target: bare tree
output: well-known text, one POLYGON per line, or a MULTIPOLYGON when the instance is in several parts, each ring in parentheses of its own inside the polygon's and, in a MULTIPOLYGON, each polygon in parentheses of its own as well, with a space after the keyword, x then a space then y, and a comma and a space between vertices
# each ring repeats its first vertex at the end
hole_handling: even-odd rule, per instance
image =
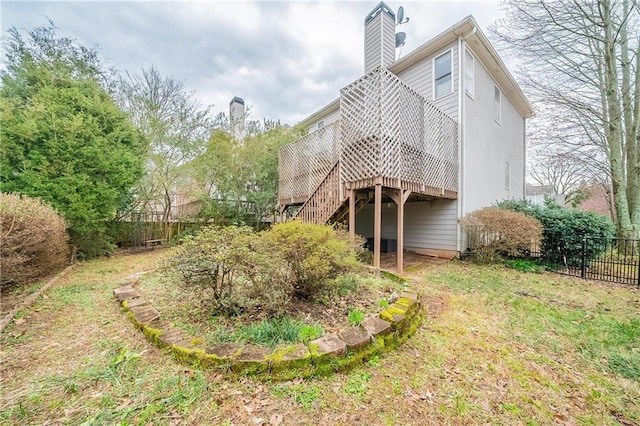
POLYGON ((611 182, 618 232, 622 236, 637 235, 640 230, 640 167, 638 163, 640 108, 640 8, 635 0, 505 0, 506 18, 498 22, 492 31, 504 43, 504 47, 520 60, 520 76, 530 99, 540 107, 539 128, 546 126, 546 145, 555 151, 567 153, 584 162, 587 169, 598 174, 604 173, 611 182))
POLYGON ((201 108, 200 104, 193 98, 193 94, 186 91, 182 82, 177 81, 170 77, 162 77, 156 68, 142 69, 142 74, 133 76, 129 75, 120 82, 120 103, 124 110, 128 112, 133 122, 146 138, 148 145, 146 172, 139 187, 134 192, 139 206, 146 211, 154 211, 160 206, 161 221, 167 225, 165 229, 169 232, 169 224, 176 195, 185 196, 190 187, 190 168, 186 165, 204 152, 213 124, 210 115, 210 108, 201 108))

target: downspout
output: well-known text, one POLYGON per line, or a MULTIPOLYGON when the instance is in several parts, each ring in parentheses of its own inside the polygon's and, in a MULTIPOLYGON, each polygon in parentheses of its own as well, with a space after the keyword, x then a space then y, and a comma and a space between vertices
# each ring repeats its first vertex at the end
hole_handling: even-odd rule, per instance
POLYGON ((466 141, 466 124, 465 115, 466 97, 464 93, 464 73, 466 57, 465 52, 466 40, 477 32, 475 25, 468 34, 458 37, 458 56, 459 60, 458 79, 458 116, 459 120, 458 127, 458 156, 459 160, 458 193, 459 194, 458 201, 457 242, 457 251, 460 253, 462 249, 461 239, 462 233, 459 221, 464 215, 464 202, 466 194, 465 189, 465 180, 466 150, 463 148, 466 141))
POLYGON ((461 244, 461 232, 460 219, 462 218, 464 193, 464 159, 463 140, 464 136, 463 125, 463 110, 464 112, 463 104, 464 100, 463 93, 462 74, 464 67, 464 55, 461 54, 463 47, 463 38, 458 35, 458 60, 459 64, 458 69, 458 150, 458 160, 459 164, 458 177, 458 205, 456 229, 456 251, 460 254, 462 249, 461 244))
POLYGON ((522 117, 523 123, 523 168, 522 195, 521 199, 524 200, 526 199, 526 187, 527 165, 527 142, 526 135, 527 129, 526 127, 527 123, 526 118, 522 117))

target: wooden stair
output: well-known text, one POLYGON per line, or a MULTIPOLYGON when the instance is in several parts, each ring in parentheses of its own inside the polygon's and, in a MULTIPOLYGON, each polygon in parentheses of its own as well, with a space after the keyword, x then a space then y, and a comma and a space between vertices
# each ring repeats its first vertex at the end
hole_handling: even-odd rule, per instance
MULTIPOLYGON (((333 223, 343 223, 348 220, 349 208, 348 198, 340 206, 333 215, 329 218, 328 222, 333 223)), ((355 210, 356 214, 366 205, 369 203, 370 199, 368 198, 356 198, 355 210)))
MULTIPOLYGON (((339 163, 336 163, 329 173, 314 192, 298 211, 294 217, 307 222, 319 224, 330 223, 339 223, 344 222, 348 219, 349 207, 348 198, 343 198, 340 192, 339 173, 339 163)), ((356 213, 362 209, 370 200, 370 198, 356 198, 355 209, 356 213)))
POLYGON ((340 173, 339 162, 336 162, 328 174, 298 211, 295 217, 309 223, 322 224, 327 223, 332 216, 340 207, 344 202, 340 193, 340 173))

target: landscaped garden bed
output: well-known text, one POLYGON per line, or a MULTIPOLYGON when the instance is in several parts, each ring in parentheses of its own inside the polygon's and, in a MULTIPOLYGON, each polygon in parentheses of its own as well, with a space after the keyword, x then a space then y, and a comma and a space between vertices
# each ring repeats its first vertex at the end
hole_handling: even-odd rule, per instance
POLYGON ((391 278, 364 266, 357 258, 363 253, 362 240, 332 227, 291 222, 258 234, 247 228, 230 227, 205 229, 169 253, 161 268, 119 288, 114 293, 133 320, 153 343, 171 348, 177 358, 203 366, 244 373, 267 373, 272 377, 282 378, 323 374, 352 366, 396 346, 414 332, 421 319, 416 284, 395 276, 391 278))
POLYGON ((219 343, 226 342, 247 343, 270 347, 280 343, 305 343, 327 332, 336 332, 342 327, 349 325, 358 325, 365 317, 375 314, 394 303, 403 290, 402 283, 390 279, 373 270, 364 270, 360 273, 351 273, 332 280, 329 288, 312 299, 293 298, 289 303, 286 312, 281 316, 274 316, 260 309, 233 315, 223 315, 212 310, 207 294, 198 289, 181 285, 174 279, 156 271, 142 276, 137 286, 153 302, 153 306, 161 312, 164 320, 169 321, 185 331, 186 335, 204 338, 206 343, 219 343))

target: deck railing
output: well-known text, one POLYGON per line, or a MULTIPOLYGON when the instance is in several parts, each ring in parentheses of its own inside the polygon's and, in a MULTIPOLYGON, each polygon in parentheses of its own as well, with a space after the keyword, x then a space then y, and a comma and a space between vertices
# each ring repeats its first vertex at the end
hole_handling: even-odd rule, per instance
POLYGON ((279 157, 279 198, 281 204, 300 204, 313 194, 338 161, 340 162, 340 184, 346 184, 381 177, 387 182, 410 185, 410 189, 436 195, 457 193, 458 162, 457 123, 430 103, 395 75, 382 67, 378 67, 340 91, 340 119, 282 148, 279 157))
POLYGON ((329 173, 338 160, 339 154, 337 149, 339 145, 338 141, 340 121, 336 121, 291 143, 279 150, 279 201, 288 200, 292 204, 302 203, 313 193, 329 173))
POLYGON ((395 75, 384 68, 379 67, 341 90, 340 102, 341 120, 341 136, 340 157, 343 182, 351 182, 380 176, 449 191, 457 192, 458 161, 457 156, 457 123, 430 103, 395 75))

